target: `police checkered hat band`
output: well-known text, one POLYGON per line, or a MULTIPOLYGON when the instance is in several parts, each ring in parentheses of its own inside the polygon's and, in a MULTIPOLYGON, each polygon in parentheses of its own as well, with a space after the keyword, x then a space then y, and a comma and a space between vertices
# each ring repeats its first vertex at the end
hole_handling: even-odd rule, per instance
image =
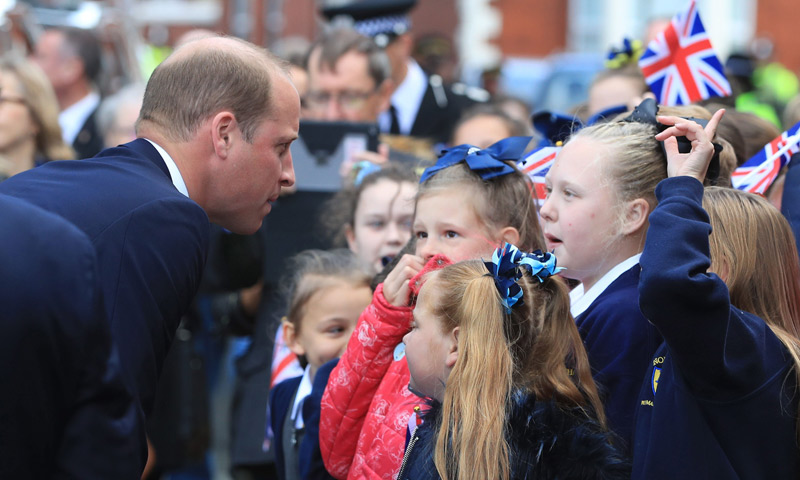
POLYGON ((353 26, 356 31, 366 36, 373 37, 382 34, 397 35, 401 35, 409 31, 411 24, 410 19, 408 15, 388 15, 386 16, 376 17, 368 19, 356 21, 353 26))

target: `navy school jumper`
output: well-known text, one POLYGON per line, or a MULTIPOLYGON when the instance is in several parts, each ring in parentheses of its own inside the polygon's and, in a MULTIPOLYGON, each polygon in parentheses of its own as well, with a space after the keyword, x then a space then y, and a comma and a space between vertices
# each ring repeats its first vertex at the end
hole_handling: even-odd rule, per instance
POLYGON ((576 323, 586 348, 594 379, 600 390, 609 426, 624 442, 623 450, 630 451, 635 413, 642 381, 646 373, 647 364, 662 341, 656 329, 643 318, 638 305, 638 288, 640 265, 636 264, 623 273, 607 287, 597 299, 582 313, 576 317, 576 323))
POLYGON ((665 341, 649 364, 649 374, 642 387, 634 434, 634 479, 795 479, 800 475, 800 457, 796 439, 796 421, 798 398, 791 357, 763 320, 730 305, 727 287, 717 275, 708 273, 710 221, 702 206, 703 186, 691 177, 676 177, 662 181, 655 190, 660 203, 651 215, 645 249, 641 258, 640 303, 643 313, 660 331, 665 341))

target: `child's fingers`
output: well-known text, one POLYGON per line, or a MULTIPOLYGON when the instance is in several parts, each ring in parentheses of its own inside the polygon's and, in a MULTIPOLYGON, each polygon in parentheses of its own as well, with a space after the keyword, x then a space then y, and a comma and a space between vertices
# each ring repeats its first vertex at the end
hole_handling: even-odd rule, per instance
POLYGON ((709 139, 713 139, 715 136, 716 130, 719 124, 725 113, 725 109, 721 109, 714 113, 714 114, 709 122, 705 128, 705 132, 709 139))
POLYGON ((387 276, 384 282, 383 290, 385 299, 391 304, 397 306, 405 306, 408 304, 409 288, 409 280, 415 276, 423 267, 422 258, 415 255, 406 254, 402 257, 395 267, 387 276))
POLYGON ((689 131, 687 123, 679 123, 668 128, 658 133, 655 137, 657 140, 662 141, 666 140, 667 138, 674 137, 686 136, 687 132, 689 131))

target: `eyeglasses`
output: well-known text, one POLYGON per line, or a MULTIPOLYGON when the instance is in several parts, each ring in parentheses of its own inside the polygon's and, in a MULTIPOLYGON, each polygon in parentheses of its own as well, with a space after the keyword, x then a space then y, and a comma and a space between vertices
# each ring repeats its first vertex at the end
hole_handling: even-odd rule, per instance
POLYGON ((27 106, 27 102, 23 98, 17 97, 12 97, 8 96, 0 95, 0 104, 8 102, 9 103, 15 103, 27 106))
POLYGON ((334 94, 329 92, 317 91, 308 92, 305 98, 307 105, 313 109, 318 109, 326 107, 333 98, 342 109, 352 111, 360 109, 369 98, 378 91, 378 87, 368 92, 346 91, 334 94))

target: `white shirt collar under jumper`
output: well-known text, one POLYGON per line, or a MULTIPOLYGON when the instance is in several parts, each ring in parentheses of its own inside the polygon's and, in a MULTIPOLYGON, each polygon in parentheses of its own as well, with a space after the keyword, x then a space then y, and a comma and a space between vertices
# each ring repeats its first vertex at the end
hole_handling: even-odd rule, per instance
POLYGON ((572 317, 576 318, 590 307, 595 300, 621 275, 638 263, 641 254, 637 254, 616 265, 602 277, 585 293, 583 284, 578 285, 570 292, 571 310, 572 317))
POLYGON ((162 147, 151 140, 144 139, 151 143, 161 156, 169 171, 173 183, 177 190, 185 196, 190 198, 188 191, 179 169, 174 161, 171 157, 162 147))
MULTIPOLYGON (((391 97, 391 105, 395 107, 400 133, 404 135, 409 135, 413 126, 420 108, 421 103, 427 89, 428 77, 419 65, 414 60, 409 60, 407 73, 402 83, 396 88, 391 97)), ((382 132, 389 132, 391 125, 391 116, 388 110, 381 113, 379 117, 379 125, 382 132)))
POLYGON ((304 420, 302 414, 302 408, 304 400, 312 393, 312 382, 310 376, 310 365, 305 368, 296 394, 292 408, 291 417, 297 430, 304 428, 304 420))
POLYGON ((101 101, 98 92, 92 91, 76 103, 68 107, 59 113, 58 121, 62 131, 62 137, 65 143, 72 145, 89 116, 95 111, 101 101))

